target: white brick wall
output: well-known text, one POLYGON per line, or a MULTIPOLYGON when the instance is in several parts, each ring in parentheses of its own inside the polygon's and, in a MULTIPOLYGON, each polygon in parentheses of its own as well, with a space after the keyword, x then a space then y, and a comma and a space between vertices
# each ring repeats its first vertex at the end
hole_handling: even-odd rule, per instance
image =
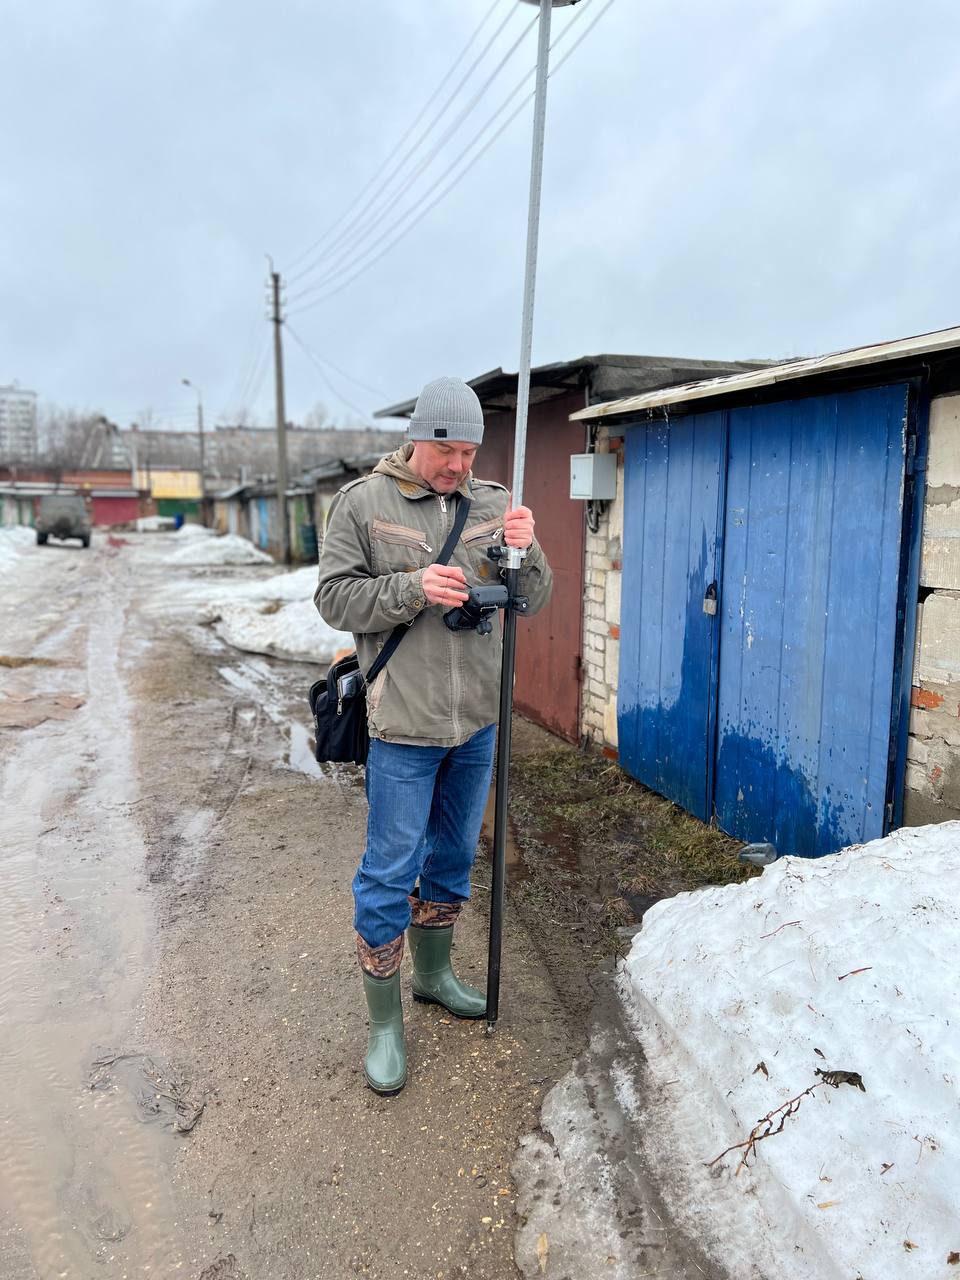
POLYGON ((960 812, 960 589, 960 395, 934 398, 931 405, 920 583, 928 590, 917 616, 917 639, 912 683, 913 693, 906 770, 905 821, 928 822, 957 817, 960 812))
MULTIPOLYGON (((585 564, 587 585, 585 594, 583 655, 584 667, 581 733, 600 746, 617 749, 616 703, 619 656, 619 637, 621 584, 622 488, 623 474, 622 462, 618 472, 618 497, 606 507, 600 518, 597 534, 587 531, 585 564)), ((609 452, 609 429, 601 427, 598 435, 597 452, 609 452)))

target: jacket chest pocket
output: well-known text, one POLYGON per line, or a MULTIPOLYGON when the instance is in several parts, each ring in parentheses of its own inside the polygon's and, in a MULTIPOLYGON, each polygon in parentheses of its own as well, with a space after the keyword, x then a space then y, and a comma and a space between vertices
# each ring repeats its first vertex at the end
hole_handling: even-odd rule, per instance
POLYGON ((498 580, 498 566, 488 558, 486 553, 489 545, 502 544, 503 522, 502 516, 497 516, 466 528, 461 540, 474 573, 483 581, 494 579, 498 580))
POLYGON ((370 529, 371 550, 375 568, 384 573, 416 571, 432 562, 434 551, 423 531, 415 528, 374 519, 370 529))

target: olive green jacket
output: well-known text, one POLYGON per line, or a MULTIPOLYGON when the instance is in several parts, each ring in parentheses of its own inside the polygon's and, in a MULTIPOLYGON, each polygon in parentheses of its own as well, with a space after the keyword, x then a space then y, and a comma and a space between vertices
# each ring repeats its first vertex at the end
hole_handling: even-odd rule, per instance
MULTIPOLYGON (((372 473, 342 487, 330 508, 323 542, 315 601, 322 618, 332 627, 353 632, 361 668, 367 671, 397 623, 411 624, 409 632, 366 693, 371 737, 420 745, 456 746, 497 720, 502 638, 499 624, 485 637, 473 631, 451 632, 442 621, 446 607, 427 605, 422 588, 422 569, 435 562, 454 523, 458 495, 441 496, 429 487, 407 466, 412 447, 409 443, 380 462, 372 473)), ((498 483, 474 479, 471 472, 461 483, 458 493, 470 495, 471 507, 465 528, 448 563, 461 567, 470 586, 498 583, 498 566, 486 557, 487 546, 502 542, 503 517, 510 499, 506 489, 498 483)), ((549 600, 553 577, 540 545, 534 542, 524 561, 521 580, 533 614, 549 600)))

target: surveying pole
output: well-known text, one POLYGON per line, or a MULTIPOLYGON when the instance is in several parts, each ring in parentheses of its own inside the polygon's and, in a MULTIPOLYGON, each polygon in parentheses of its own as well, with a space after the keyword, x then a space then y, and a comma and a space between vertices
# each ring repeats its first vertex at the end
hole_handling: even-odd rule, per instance
MULTIPOLYGON (((540 5, 538 51, 529 196, 523 306, 515 424, 515 444, 511 494, 514 508, 522 505, 525 452, 528 411, 544 144, 551 17, 551 8, 569 5, 578 0, 523 0, 540 5)), ((504 611, 503 652, 501 674, 498 741, 496 763, 495 813, 487 985, 486 1032, 492 1036, 498 1019, 505 880, 505 858, 509 792, 509 766, 512 737, 512 709, 516 645, 517 609, 508 606, 504 611)), ((521 567, 524 553, 521 549, 505 547, 500 561, 510 601, 519 596, 521 567)))
POLYGON ((281 559, 284 564, 290 564, 291 560, 286 498, 287 482, 286 427, 281 327, 283 322, 281 311, 281 278, 279 273, 273 270, 271 262, 272 306, 271 319, 274 325, 274 347, 277 449, 277 496, 280 533, 281 559))

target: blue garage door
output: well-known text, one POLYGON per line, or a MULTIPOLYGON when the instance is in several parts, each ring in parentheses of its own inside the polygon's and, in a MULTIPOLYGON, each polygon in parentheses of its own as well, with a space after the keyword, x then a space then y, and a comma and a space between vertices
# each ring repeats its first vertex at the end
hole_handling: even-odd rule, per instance
POLYGON ((624 560, 622 587, 618 727, 620 761, 631 774, 705 820, 711 815, 712 757, 706 747, 712 736, 715 677, 715 617, 704 612, 704 596, 717 575, 725 419, 718 413, 681 419, 674 425, 631 430, 626 440, 624 560))
POLYGON ((685 418, 666 429, 637 428, 628 432, 619 718, 622 762, 633 775, 703 818, 715 814, 720 827, 745 840, 771 840, 781 853, 816 855, 884 833, 891 757, 891 724, 897 684, 897 609, 899 597, 908 388, 898 385, 685 418), (718 600, 715 614, 703 611, 714 581, 718 600))

